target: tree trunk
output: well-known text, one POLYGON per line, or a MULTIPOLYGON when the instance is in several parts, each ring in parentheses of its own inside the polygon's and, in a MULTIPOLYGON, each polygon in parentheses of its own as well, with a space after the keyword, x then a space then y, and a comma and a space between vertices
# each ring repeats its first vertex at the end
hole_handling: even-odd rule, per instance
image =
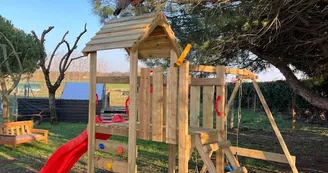
POLYGON ((2 97, 3 111, 2 109, 3 119, 3 123, 8 123, 10 122, 9 113, 10 115, 9 108, 9 100, 8 95, 3 95, 2 97))
POLYGON ((326 97, 322 96, 311 89, 302 83, 300 81, 295 75, 285 62, 277 58, 276 59, 271 57, 267 55, 262 51, 255 49, 250 49, 252 53, 253 53, 259 57, 267 61, 278 69, 283 75, 286 79, 286 81, 296 93, 297 94, 303 98, 312 105, 318 108, 328 110, 328 100, 326 97))
POLYGON ((49 104, 50 114, 51 120, 51 124, 55 125, 59 123, 58 122, 56 111, 55 92, 49 91, 49 104))
POLYGON ((285 77, 287 82, 296 92, 296 93, 302 97, 312 105, 318 108, 328 110, 328 99, 320 95, 314 91, 313 91, 308 87, 299 81, 290 68, 286 65, 275 65, 285 77))

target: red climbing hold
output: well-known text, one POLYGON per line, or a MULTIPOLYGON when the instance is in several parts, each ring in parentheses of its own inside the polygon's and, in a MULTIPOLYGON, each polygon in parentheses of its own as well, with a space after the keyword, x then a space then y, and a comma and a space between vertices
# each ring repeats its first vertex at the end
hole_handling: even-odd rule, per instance
POLYGON ((221 96, 218 96, 216 100, 216 112, 217 116, 221 116, 221 112, 217 109, 219 109, 218 104, 221 99, 221 96))

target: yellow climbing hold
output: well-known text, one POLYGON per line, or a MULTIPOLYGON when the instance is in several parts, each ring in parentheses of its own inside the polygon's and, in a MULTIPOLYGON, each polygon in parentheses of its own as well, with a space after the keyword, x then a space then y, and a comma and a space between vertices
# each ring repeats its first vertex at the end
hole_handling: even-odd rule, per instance
POLYGON ((112 164, 110 163, 106 163, 106 168, 111 170, 112 168, 112 164))

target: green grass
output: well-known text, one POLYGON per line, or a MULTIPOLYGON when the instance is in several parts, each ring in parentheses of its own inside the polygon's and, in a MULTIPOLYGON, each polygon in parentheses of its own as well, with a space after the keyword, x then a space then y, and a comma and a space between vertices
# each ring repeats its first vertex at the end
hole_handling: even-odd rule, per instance
MULTIPOLYGON (((86 123, 69 123, 63 122, 56 126, 52 126, 48 123, 45 122, 35 128, 50 130, 48 146, 40 142, 34 142, 30 144, 23 144, 18 146, 16 150, 13 150, 9 147, 1 145, 0 148, 0 172, 36 172, 41 169, 45 162, 58 147, 77 136, 86 128, 86 123)), ((239 146, 257 149, 263 149, 266 151, 273 151, 281 153, 279 145, 272 132, 270 123, 264 113, 259 111, 255 112, 251 110, 243 110, 240 126, 241 126, 240 133, 245 135, 239 138, 239 146), (269 137, 268 139, 257 139, 262 136, 269 137)), ((138 140, 138 157, 137 162, 139 172, 167 172, 167 166, 168 158, 167 154, 168 148, 167 144, 142 140, 138 140)), ((253 170, 281 170, 281 165, 277 165, 271 162, 262 161, 245 158, 239 158, 240 162, 253 170)), ((312 136, 321 134, 328 135, 328 130, 324 128, 315 126, 311 126, 308 124, 299 123, 296 131, 299 135, 302 132, 306 132, 312 136)), ((276 114, 275 119, 279 127, 283 132, 291 128, 291 122, 286 115, 276 114)), ((196 164, 200 170, 202 163, 199 154, 194 153, 189 164, 190 172, 192 173, 196 166, 196 164)), ((86 172, 86 166, 83 160, 87 158, 83 156, 70 172, 86 172)), ((306 146, 298 145, 297 147, 293 146, 289 146, 293 155, 298 151, 306 152, 313 147, 310 143, 306 146), (298 149, 300 147, 303 149, 298 149)), ((107 158, 122 160, 127 160, 127 156, 117 156, 113 154, 109 154, 102 152, 96 152, 97 155, 107 158)), ((119 137, 115 136, 110 139, 112 140, 127 143, 128 139, 125 137, 119 137)), ((236 137, 229 135, 232 144, 236 144, 236 137)), ((235 112, 235 124, 237 121, 237 116, 235 112)), ((289 170, 288 165, 282 168, 289 170)), ((97 170, 97 172, 102 172, 101 170, 97 170)), ((231 120, 229 116, 227 120, 231 120)))

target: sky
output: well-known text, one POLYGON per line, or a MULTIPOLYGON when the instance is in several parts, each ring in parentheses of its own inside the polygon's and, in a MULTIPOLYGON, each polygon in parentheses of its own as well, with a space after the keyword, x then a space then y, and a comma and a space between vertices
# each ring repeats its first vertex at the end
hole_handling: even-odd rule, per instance
MULTIPOLYGON (((85 45, 99 30, 102 26, 97 16, 92 13, 92 8, 89 0, 32 0, 0 0, 0 15, 11 21, 14 25, 16 27, 30 33, 33 29, 39 37, 41 33, 50 26, 54 26, 54 28, 51 32, 47 34, 45 46, 47 51, 48 52, 52 51, 56 45, 61 39, 65 32, 70 31, 66 38, 69 43, 73 44, 76 38, 83 29, 85 23, 87 23, 87 32, 81 39, 78 45, 77 52, 81 52, 85 45)), ((113 50, 109 51, 102 51, 98 53, 98 57, 103 61, 105 61, 109 64, 109 68, 108 72, 116 71, 125 72, 129 70, 129 64, 125 57, 126 55, 125 50, 113 50)), ((260 81, 267 81, 285 79, 278 70, 274 68, 258 74, 260 81)))

